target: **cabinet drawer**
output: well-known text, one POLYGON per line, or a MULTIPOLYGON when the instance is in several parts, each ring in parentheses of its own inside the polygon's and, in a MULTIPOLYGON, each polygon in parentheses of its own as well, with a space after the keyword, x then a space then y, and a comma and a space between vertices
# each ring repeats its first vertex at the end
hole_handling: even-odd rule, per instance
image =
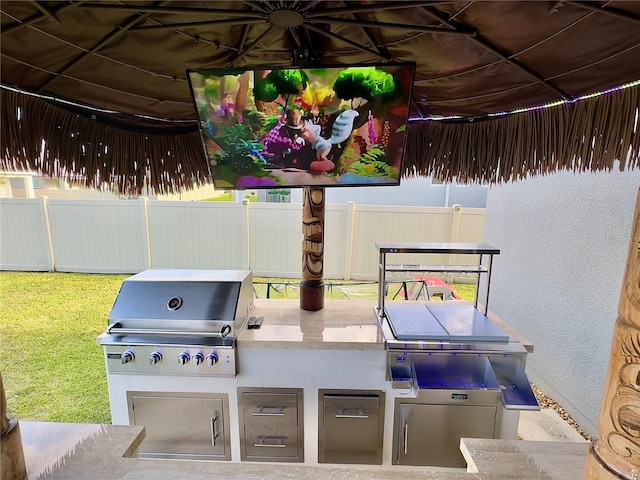
POLYGON ((243 461, 304 462, 304 435, 303 422, 304 416, 303 389, 292 388, 238 387, 238 405, 241 459, 243 461))
POLYGON ((245 426, 245 431, 246 453, 247 459, 258 460, 273 459, 294 459, 298 457, 298 434, 297 427, 281 427, 281 428, 265 426, 245 426))
POLYGON ((242 396, 244 423, 248 426, 264 426, 281 425, 296 426, 298 417, 297 410, 298 398, 295 393, 267 393, 245 392, 242 396))
POLYGON ((338 391, 320 390, 319 395, 319 429, 319 446, 318 459, 319 463, 382 464, 382 456, 384 408, 384 392, 346 391, 342 392, 338 391))

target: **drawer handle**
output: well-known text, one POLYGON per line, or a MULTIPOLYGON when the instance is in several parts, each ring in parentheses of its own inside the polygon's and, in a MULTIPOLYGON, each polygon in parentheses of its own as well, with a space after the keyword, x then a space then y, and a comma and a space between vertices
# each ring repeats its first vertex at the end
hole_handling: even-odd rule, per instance
POLYGON ((257 438, 260 440, 260 443, 255 443, 253 447, 268 447, 281 448, 285 448, 288 446, 284 442, 287 437, 283 436, 261 436, 257 438), (279 443, 265 443, 266 440, 271 440, 279 443))
POLYGON ((338 413, 336 415, 335 413, 335 418, 340 419, 340 418, 349 419, 368 419, 369 417, 368 415, 364 414, 364 410, 362 409, 339 409, 338 413), (356 414, 351 414, 343 413, 350 411, 358 411, 358 413, 356 414))
POLYGON ((285 407, 259 407, 259 411, 253 412, 252 416, 265 416, 272 417, 277 416, 281 417, 285 415, 284 411, 285 407), (278 412, 265 412, 264 410, 268 408, 270 408, 278 410, 278 412))

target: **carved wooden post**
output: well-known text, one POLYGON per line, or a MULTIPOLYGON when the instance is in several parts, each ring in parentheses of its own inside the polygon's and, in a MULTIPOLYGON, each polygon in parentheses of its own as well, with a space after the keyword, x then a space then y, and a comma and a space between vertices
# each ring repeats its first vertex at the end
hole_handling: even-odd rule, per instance
POLYGON ((316 311, 324 308, 324 291, 323 272, 324 250, 324 220, 325 208, 323 188, 312 188, 306 187, 303 192, 303 208, 302 229, 303 233, 302 252, 302 280, 300 286, 300 306, 302 310, 316 311))
POLYGON ((23 480, 27 478, 26 468, 18 420, 15 417, 7 415, 6 400, 1 373, 0 376, 0 479, 5 480, 23 480))
POLYGON ((598 438, 590 445, 584 479, 632 479, 640 479, 640 191, 639 193, 635 213, 630 245, 618 308, 618 315, 614 327, 608 372, 598 426, 598 438))

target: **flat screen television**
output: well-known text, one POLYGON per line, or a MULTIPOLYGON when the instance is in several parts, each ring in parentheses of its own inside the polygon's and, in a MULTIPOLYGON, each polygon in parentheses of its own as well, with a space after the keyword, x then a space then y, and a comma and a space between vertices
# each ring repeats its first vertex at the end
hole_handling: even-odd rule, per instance
POLYGON ((216 68, 188 69, 187 74, 199 122, 203 148, 216 189, 238 189, 400 185, 407 120, 415 67, 415 63, 385 63, 350 66, 216 68))

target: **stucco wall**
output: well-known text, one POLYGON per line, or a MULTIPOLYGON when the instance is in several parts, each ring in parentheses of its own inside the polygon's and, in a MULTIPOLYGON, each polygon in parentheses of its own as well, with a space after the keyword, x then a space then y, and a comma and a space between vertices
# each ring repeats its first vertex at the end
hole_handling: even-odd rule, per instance
POLYGON ((527 370, 530 380, 561 404, 587 432, 596 436, 600 405, 607 370, 611 338, 629 245, 631 227, 640 180, 640 171, 625 172, 577 173, 563 172, 491 188, 488 193, 484 240, 501 249, 501 254, 495 259, 489 304, 491 310, 518 329, 535 344, 535 351, 528 359, 527 370))

